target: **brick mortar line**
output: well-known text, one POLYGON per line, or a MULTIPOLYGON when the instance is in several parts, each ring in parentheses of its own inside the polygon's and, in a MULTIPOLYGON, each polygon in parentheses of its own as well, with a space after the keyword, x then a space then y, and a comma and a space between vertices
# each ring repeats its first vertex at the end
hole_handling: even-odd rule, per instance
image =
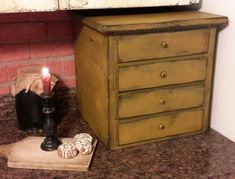
POLYGON ((5 87, 9 87, 10 86, 11 88, 11 84, 12 85, 14 81, 12 80, 13 81, 3 82, 5 83, 0 83, 0 88, 5 87))
MULTIPOLYGON (((64 70, 65 65, 64 64, 64 60, 60 62, 62 63, 60 65, 62 74, 66 73, 65 72, 65 68, 64 70)), ((66 61, 68 61, 67 59, 66 61)))
POLYGON ((73 54, 71 54, 69 55, 56 56, 41 58, 30 58, 26 60, 15 60, 11 61, 11 60, 1 62, 1 65, 0 66, 14 65, 25 64, 32 64, 46 62, 50 62, 63 61, 67 61, 71 60, 71 58, 75 59, 75 55, 73 54))
POLYGON ((35 44, 42 43, 46 43, 61 42, 72 42, 74 45, 74 41, 75 41, 73 37, 68 37, 70 38, 66 38, 61 40, 62 39, 56 40, 48 40, 50 39, 44 40, 40 40, 36 41, 38 40, 32 41, 27 41, 23 42, 18 41, 12 42, 14 41, 10 42, 0 42, 0 46, 9 45, 19 45, 23 44, 31 46, 35 44))
POLYGON ((32 43, 29 42, 27 45, 28 45, 29 53, 29 59, 26 60, 31 60, 32 58, 32 51, 33 47, 32 49, 32 43))
POLYGON ((19 21, 21 20, 17 21, 9 21, 1 22, 1 19, 0 21, 0 25, 13 24, 20 24, 24 23, 28 24, 37 23, 46 23, 50 22, 48 23, 55 22, 59 22, 68 21, 72 21, 72 19, 70 18, 66 19, 58 19, 48 20, 50 19, 46 20, 25 20, 19 21))

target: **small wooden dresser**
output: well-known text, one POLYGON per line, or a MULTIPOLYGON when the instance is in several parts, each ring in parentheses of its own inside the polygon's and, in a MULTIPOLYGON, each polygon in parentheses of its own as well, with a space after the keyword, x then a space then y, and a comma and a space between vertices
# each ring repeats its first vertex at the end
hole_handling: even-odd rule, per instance
POLYGON ((196 11, 187 11, 185 12, 178 12, 115 16, 89 17, 83 18, 77 38, 75 47, 76 61, 77 94, 79 105, 79 109, 83 117, 101 140, 108 148, 116 149, 139 144, 203 132, 208 128, 212 83, 215 47, 218 28, 222 25, 226 25, 228 21, 227 17, 220 16, 196 11))

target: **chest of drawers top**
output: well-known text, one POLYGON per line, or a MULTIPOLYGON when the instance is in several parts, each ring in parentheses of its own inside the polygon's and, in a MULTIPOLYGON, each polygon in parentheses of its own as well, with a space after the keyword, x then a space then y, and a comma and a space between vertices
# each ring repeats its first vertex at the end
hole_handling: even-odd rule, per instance
POLYGON ((196 28, 220 25, 228 22, 228 17, 213 14, 196 11, 179 11, 181 12, 176 12, 154 13, 146 14, 128 15, 106 16, 88 17, 83 19, 83 23, 88 26, 102 33, 114 34, 129 33, 134 33, 140 31, 159 31, 159 32, 167 30, 172 30, 190 28, 196 27, 196 28))

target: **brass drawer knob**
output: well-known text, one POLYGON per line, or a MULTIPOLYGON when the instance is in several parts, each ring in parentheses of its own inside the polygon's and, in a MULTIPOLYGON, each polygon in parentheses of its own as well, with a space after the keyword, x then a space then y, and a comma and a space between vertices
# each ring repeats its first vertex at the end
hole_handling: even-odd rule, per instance
POLYGON ((164 130, 165 129, 165 125, 164 124, 160 124, 159 127, 160 130, 164 130))
POLYGON ((165 105, 166 104, 166 100, 164 99, 160 99, 160 101, 161 105, 165 105))
POLYGON ((162 42, 161 45, 163 48, 168 48, 168 46, 169 46, 167 42, 162 42))
POLYGON ((160 73, 160 77, 162 78, 166 78, 167 76, 167 72, 163 71, 160 73))

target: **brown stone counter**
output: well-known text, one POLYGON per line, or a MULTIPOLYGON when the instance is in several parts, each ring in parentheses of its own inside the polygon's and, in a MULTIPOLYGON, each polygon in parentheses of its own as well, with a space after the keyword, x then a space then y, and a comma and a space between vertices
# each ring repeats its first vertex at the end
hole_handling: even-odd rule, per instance
MULTIPOLYGON (((172 178, 183 179, 235 179, 235 144, 213 130, 211 128, 208 132, 194 136, 182 138, 174 140, 170 140, 148 144, 116 151, 108 151, 101 142, 99 143, 90 169, 88 172, 79 172, 57 171, 39 170, 17 169, 8 168, 6 164, 7 160, 3 158, 0 158, 0 179, 22 179, 41 179, 45 178, 48 179, 52 178, 57 179, 76 179, 80 178, 83 179, 88 178, 97 179, 101 178, 110 179, 110 178, 135 179, 151 178, 158 179, 172 178)), ((0 117, 5 117, 0 120, 0 144, 5 144, 15 142, 27 136, 27 134, 17 129, 16 121, 13 110, 8 110, 0 117)), ((87 132, 92 133, 87 125, 77 112, 76 110, 71 110, 63 119, 58 128, 58 135, 61 137, 71 137, 80 132, 87 132)), ((11 101, 9 98, 4 98, 5 103, 11 101)))

